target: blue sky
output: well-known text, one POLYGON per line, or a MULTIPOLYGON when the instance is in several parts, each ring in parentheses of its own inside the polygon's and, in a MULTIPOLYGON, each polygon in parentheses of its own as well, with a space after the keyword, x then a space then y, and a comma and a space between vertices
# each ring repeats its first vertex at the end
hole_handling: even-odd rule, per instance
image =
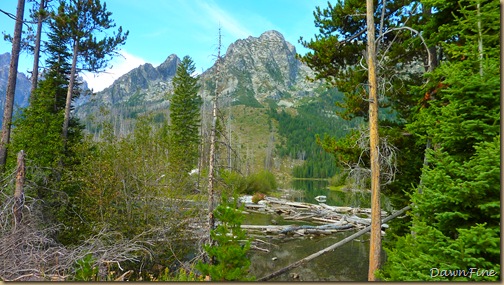
MULTIPOLYGON (((110 62, 114 67, 105 74, 96 75, 86 74, 85 78, 95 91, 99 91, 108 86, 121 75, 142 64, 148 62, 156 66, 163 62, 170 54, 176 54, 181 58, 186 55, 191 56, 199 73, 211 66, 217 53, 218 33, 219 25, 222 30, 222 53, 224 54, 228 46, 235 41, 250 36, 257 37, 267 30, 276 30, 283 34, 286 40, 293 44, 299 53, 303 54, 307 51, 298 42, 298 38, 310 39, 318 31, 314 24, 313 12, 316 6, 327 7, 327 0, 107 0, 107 9, 112 13, 112 17, 117 25, 130 32, 126 44, 120 48, 123 58, 119 57, 110 62)), ((14 27, 14 21, 0 13, 0 31, 12 34, 14 27)), ((32 60, 31 55, 23 54, 20 58, 20 72, 31 70, 32 60)), ((0 2, 0 9, 15 14, 17 1, 8 0, 0 2)), ((0 41, 0 53, 11 52, 10 43, 0 41)), ((25 10, 32 5, 27 3, 25 10)))

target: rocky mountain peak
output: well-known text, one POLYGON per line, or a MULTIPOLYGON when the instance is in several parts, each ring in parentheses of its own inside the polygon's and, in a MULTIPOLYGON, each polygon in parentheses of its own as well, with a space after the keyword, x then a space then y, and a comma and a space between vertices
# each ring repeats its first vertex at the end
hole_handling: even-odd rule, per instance
POLYGON ((162 76, 164 80, 166 80, 170 77, 174 77, 173 76, 176 72, 177 67, 180 63, 181 61, 177 55, 173 54, 169 55, 166 60, 157 67, 157 69, 162 76))
POLYGON ((139 100, 138 96, 142 97, 142 100, 149 101, 159 101, 165 94, 171 90, 171 80, 174 76, 180 60, 177 55, 172 54, 162 63, 156 67, 149 63, 144 64, 119 77, 112 85, 99 93, 95 100, 100 100, 107 105, 111 106, 117 104, 127 103, 132 97, 136 96, 133 100, 139 100))
MULTIPOLYGON (((312 75, 312 71, 296 58, 296 50, 294 46, 286 41, 282 34, 277 31, 271 30, 263 33, 258 37, 250 37, 237 41, 229 46, 224 57, 223 65, 221 77, 225 78, 224 92, 229 93, 235 102, 247 102, 256 101, 255 105, 267 99, 280 100, 290 98, 298 98, 311 93, 315 86, 304 79, 308 75, 312 75)), ((216 68, 212 67, 201 76, 203 81, 212 82, 216 68)), ((205 88, 202 92, 203 96, 211 96, 213 91, 205 88)))

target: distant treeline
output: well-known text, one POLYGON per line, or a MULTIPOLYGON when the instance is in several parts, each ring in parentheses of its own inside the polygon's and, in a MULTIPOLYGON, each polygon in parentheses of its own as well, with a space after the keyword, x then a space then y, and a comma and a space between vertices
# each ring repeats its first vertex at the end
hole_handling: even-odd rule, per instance
POLYGON ((281 157, 288 157, 303 160, 303 164, 294 168, 292 173, 295 178, 328 178, 333 176, 338 170, 333 155, 327 153, 316 143, 316 135, 328 134, 337 138, 345 136, 351 128, 357 126, 357 120, 347 121, 342 119, 336 115, 335 110, 336 108, 335 103, 343 98, 341 93, 334 88, 322 92, 317 98, 307 98, 302 100, 297 108, 297 115, 291 115, 283 109, 279 111, 277 107, 274 103, 270 103, 270 116, 279 122, 279 134, 286 140, 280 140, 276 146, 278 153, 281 157))

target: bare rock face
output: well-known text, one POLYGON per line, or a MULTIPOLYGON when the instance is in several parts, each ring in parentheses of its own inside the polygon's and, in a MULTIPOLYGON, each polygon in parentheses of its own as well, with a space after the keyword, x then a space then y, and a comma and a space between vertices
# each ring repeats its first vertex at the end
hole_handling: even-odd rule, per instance
POLYGON ((175 74, 180 60, 176 55, 172 54, 160 65, 155 68, 149 62, 132 70, 119 78, 110 86, 102 91, 97 93, 96 99, 109 106, 127 102, 132 99, 135 100, 135 96, 141 95, 143 101, 155 101, 163 99, 163 96, 172 89, 171 81, 175 74))
MULTIPOLYGON (((267 31, 257 38, 253 37, 237 41, 229 46, 223 60, 220 76, 220 93, 231 97, 235 104, 256 105, 263 103, 267 98, 277 102, 281 100, 294 101, 302 97, 313 95, 313 90, 321 84, 309 82, 305 77, 313 76, 313 72, 296 58, 296 51, 293 45, 285 41, 283 35, 276 31, 267 31)), ((202 86, 201 95, 204 97, 213 95, 215 91, 216 70, 214 66, 201 75, 202 86)))
POLYGON ((119 77, 113 84, 102 91, 97 93, 80 105, 76 107, 75 115, 81 120, 86 121, 91 117, 95 118, 96 123, 112 119, 117 120, 122 120, 125 118, 135 118, 137 114, 152 110, 159 109, 168 108, 167 94, 171 93, 173 89, 172 80, 175 75, 180 60, 176 55, 172 54, 160 65, 156 67, 149 63, 144 64, 119 77))

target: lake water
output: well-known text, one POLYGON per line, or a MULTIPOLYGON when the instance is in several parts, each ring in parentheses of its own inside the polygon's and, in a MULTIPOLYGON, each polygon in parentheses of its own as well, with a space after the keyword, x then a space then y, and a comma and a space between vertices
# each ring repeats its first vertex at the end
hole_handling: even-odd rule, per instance
MULTIPOLYGON (((269 281, 367 281, 369 254, 369 232, 360 237, 330 252, 324 254, 297 268, 291 270, 269 281)), ((250 251, 251 274, 257 278, 261 278, 329 246, 356 232, 356 230, 351 230, 323 237, 309 238, 299 238, 282 241, 274 238, 258 237, 271 244, 259 245, 267 250, 271 252, 250 251)), ((290 192, 291 199, 299 202, 318 203, 314 197, 322 195, 327 196, 326 204, 333 206, 345 206, 370 208, 370 192, 353 192, 331 191, 327 189, 327 181, 319 180, 293 180, 291 188, 299 191, 290 192)), ((249 214, 243 224, 271 224, 271 219, 275 219, 278 224, 289 224, 291 221, 283 221, 280 216, 275 216, 259 214, 249 214)), ((386 197, 382 197, 382 204, 387 202, 386 197)), ((386 255, 383 252, 382 257, 386 255)))

